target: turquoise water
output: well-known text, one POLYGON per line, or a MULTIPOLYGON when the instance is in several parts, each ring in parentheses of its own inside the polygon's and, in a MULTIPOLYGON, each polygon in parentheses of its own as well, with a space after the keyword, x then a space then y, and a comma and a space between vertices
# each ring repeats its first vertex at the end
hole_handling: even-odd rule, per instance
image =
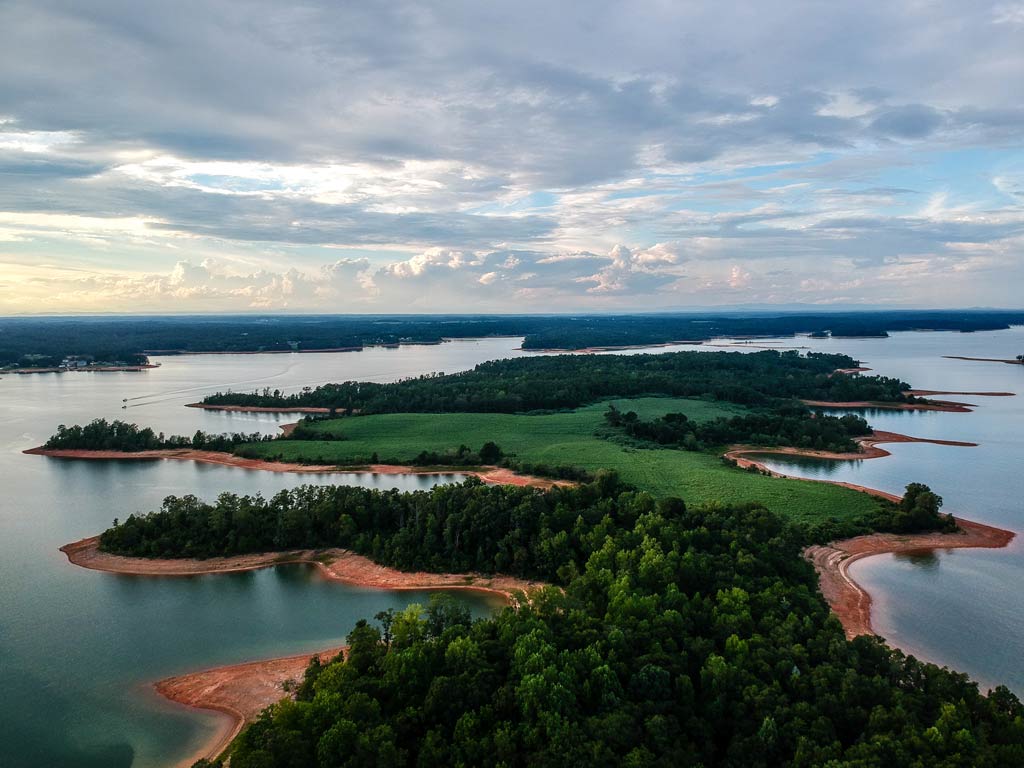
MULTIPOLYGON (((41 444, 59 423, 80 423, 96 417, 129 418, 170 433, 234 430, 272 432, 295 416, 228 414, 181 407, 209 391, 229 386, 295 388, 339 379, 390 380, 436 370, 457 371, 485 360, 516 355, 517 339, 499 339, 329 355, 184 356, 163 358, 160 369, 137 373, 7 376, 0 379, 0 671, 0 765, 9 768, 118 768, 174 765, 204 742, 218 722, 213 717, 187 710, 156 697, 149 684, 159 678, 222 664, 308 651, 340 643, 356 621, 385 609, 428 600, 429 593, 363 589, 325 581, 312 566, 284 566, 256 572, 164 579, 105 574, 70 566, 57 547, 100 531, 115 518, 158 507, 165 494, 193 493, 210 498, 222 491, 271 493, 306 482, 339 483, 414 489, 459 478, 360 474, 292 475, 170 461, 81 462, 22 455, 21 450, 41 444)), ((457 596, 479 616, 494 609, 494 599, 458 591, 457 596)))
MULTIPOLYGON (((944 511, 1018 532, 1024 531, 1024 366, 944 359, 943 355, 1012 358, 1024 351, 1024 327, 1006 331, 969 334, 943 333, 903 333, 887 339, 799 341, 812 349, 843 351, 862 360, 877 373, 901 377, 921 389, 972 391, 1006 391, 1018 393, 1016 397, 935 396, 979 405, 973 413, 873 411, 866 416, 875 428, 918 436, 980 443, 977 447, 954 447, 923 444, 894 444, 882 446, 893 453, 890 457, 852 462, 794 461, 773 460, 768 464, 779 471, 812 478, 847 481, 899 494, 909 481, 925 482, 945 499, 944 511)), ((1007 684, 1020 695, 1024 693, 1024 535, 1003 550, 947 550, 924 556, 880 555, 853 563, 850 574, 873 595, 873 626, 884 638, 916 655, 969 673, 984 685, 1007 684)))

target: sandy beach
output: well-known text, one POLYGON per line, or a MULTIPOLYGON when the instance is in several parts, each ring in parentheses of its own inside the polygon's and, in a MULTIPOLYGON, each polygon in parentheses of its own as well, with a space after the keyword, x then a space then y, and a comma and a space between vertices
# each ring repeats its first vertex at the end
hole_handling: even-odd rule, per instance
POLYGON ((545 489, 574 485, 571 481, 551 479, 516 473, 510 469, 494 466, 474 468, 446 467, 427 467, 379 464, 351 466, 339 465, 316 465, 243 458, 230 453, 192 449, 165 449, 129 452, 104 450, 64 449, 49 449, 38 447, 22 451, 26 454, 65 459, 110 461, 117 460, 173 460, 190 461, 264 471, 317 474, 322 473, 355 473, 436 475, 441 474, 474 476, 486 483, 497 485, 512 485, 545 489))

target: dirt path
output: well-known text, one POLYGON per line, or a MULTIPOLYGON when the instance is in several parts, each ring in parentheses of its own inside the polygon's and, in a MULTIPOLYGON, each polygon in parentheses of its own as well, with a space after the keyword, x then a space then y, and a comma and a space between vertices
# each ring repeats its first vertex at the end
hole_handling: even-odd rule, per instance
POLYGON ((168 699, 184 706, 215 711, 227 716, 223 726, 209 743, 179 764, 178 768, 187 768, 200 758, 214 759, 224 752, 246 724, 255 720, 262 710, 286 696, 285 684, 301 682, 305 670, 313 658, 318 656, 325 661, 345 651, 346 646, 336 646, 322 651, 219 667, 161 680, 154 685, 157 692, 168 699))
POLYGON ((879 554, 961 548, 1003 548, 1016 536, 1013 532, 958 518, 957 523, 962 531, 955 533, 927 533, 903 535, 886 533, 876 533, 807 548, 803 554, 814 566, 818 574, 821 592, 842 624, 848 638, 873 633, 871 621, 871 595, 851 578, 848 572, 849 566, 857 560, 879 554))

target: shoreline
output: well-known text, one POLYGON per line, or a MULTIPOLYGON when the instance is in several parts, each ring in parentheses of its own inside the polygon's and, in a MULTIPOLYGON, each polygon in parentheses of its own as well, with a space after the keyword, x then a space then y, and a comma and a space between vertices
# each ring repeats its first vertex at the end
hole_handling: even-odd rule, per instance
POLYGON ((762 462, 751 457, 768 457, 774 455, 796 456, 816 459, 850 461, 878 458, 890 456, 891 452, 877 446, 887 443, 925 443, 957 447, 978 447, 977 443, 961 441, 920 438, 892 432, 873 430, 870 435, 860 437, 855 440, 862 449, 857 452, 837 452, 801 449, 793 447, 779 447, 735 446, 725 453, 723 457, 734 461, 739 468, 746 469, 753 466, 770 476, 817 482, 826 482, 863 491, 873 495, 897 501, 900 497, 878 490, 843 482, 800 477, 783 473, 770 469, 762 462))
POLYGON ((516 605, 519 595, 548 584, 510 576, 473 573, 455 574, 448 573, 408 572, 377 564, 369 558, 341 548, 311 549, 265 552, 204 559, 131 557, 101 552, 98 535, 60 546, 70 564, 87 569, 124 575, 148 577, 183 577, 259 570, 280 565, 307 564, 315 566, 327 579, 359 587, 397 591, 438 590, 468 590, 498 596, 510 605, 516 605))
POLYGON ((294 407, 273 407, 228 405, 208 404, 200 402, 186 404, 185 407, 214 411, 236 412, 243 413, 295 413, 318 414, 329 414, 332 409, 325 407, 298 406, 294 407))
POLYGON ((375 464, 367 465, 322 465, 293 463, 244 458, 231 453, 186 448, 178 449, 162 449, 132 452, 107 450, 63 449, 49 449, 38 447, 24 450, 24 454, 63 459, 103 461, 136 460, 174 460, 189 461, 263 471, 309 474, 358 474, 365 473, 389 475, 456 475, 473 476, 488 484, 539 488, 543 490, 574 485, 571 481, 550 479, 537 476, 519 474, 507 468, 486 465, 482 467, 421 467, 406 465, 375 464))
MULTIPOLYGON (((1016 537, 1015 532, 954 516, 960 530, 952 533, 931 532, 904 534, 878 532, 807 547, 802 554, 814 567, 818 575, 819 588, 831 610, 841 622, 848 639, 867 634, 875 634, 871 622, 872 596, 848 574, 849 565, 857 561, 874 555, 968 548, 1004 548, 1016 537)), ((891 432, 875 431, 871 435, 857 440, 866 449, 859 453, 840 453, 783 448, 771 449, 738 447, 723 455, 734 460, 739 468, 754 466, 770 476, 831 484, 849 488, 898 503, 902 497, 881 490, 846 482, 794 476, 771 470, 753 457, 783 454, 838 460, 881 458, 892 454, 877 445, 881 443, 916 442, 965 447, 973 447, 976 443, 918 438, 891 432)))
POLYGON ((109 372, 139 372, 159 368, 161 364, 144 364, 117 366, 116 365, 86 366, 78 368, 45 367, 41 368, 21 368, 0 370, 0 374, 16 374, 23 375, 44 373, 109 372))
POLYGON ((978 406, 975 404, 936 400, 924 403, 855 401, 838 402, 811 400, 801 400, 801 402, 810 407, 826 409, 865 409, 898 410, 937 411, 947 412, 970 413, 978 406))
POLYGON ((706 341, 698 340, 679 340, 665 342, 646 344, 618 345, 595 346, 572 348, 528 348, 521 346, 517 350, 532 353, 557 354, 587 354, 631 350, 637 349, 660 348, 683 345, 690 346, 708 345, 706 341))
POLYGON ((968 361, 987 362, 993 362, 1014 365, 1024 365, 1024 361, 1013 359, 989 358, 973 357, 961 356, 943 355, 943 359, 951 359, 968 361))
POLYGON ((872 596, 849 575, 849 566, 859 560, 880 554, 906 553, 965 548, 988 548, 993 549, 1006 547, 1016 536, 1015 532, 956 517, 955 521, 961 530, 954 533, 942 533, 934 532, 911 534, 875 533, 808 547, 804 551, 804 557, 814 566, 819 578, 819 587, 832 611, 840 621, 848 639, 867 634, 875 634, 871 621, 872 596))
POLYGON ((918 397, 922 396, 945 395, 968 396, 999 397, 1017 396, 1015 392, 987 391, 951 391, 939 390, 911 389, 906 394, 918 397))
POLYGON ((347 646, 335 646, 313 653, 306 653, 221 666, 163 679, 152 684, 157 694, 176 704, 191 709, 200 709, 224 716, 223 724, 206 744, 178 763, 175 768, 188 768, 201 759, 214 760, 224 753, 246 724, 255 720, 263 709, 288 695, 284 688, 287 682, 300 681, 312 658, 330 659, 347 650, 347 646))

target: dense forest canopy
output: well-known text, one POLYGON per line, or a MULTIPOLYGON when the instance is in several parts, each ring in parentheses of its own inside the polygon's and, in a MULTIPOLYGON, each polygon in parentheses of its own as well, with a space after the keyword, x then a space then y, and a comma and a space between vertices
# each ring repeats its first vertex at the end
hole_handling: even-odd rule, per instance
POLYGON ((643 355, 554 355, 490 361, 463 373, 429 375, 393 383, 349 382, 330 384, 293 394, 267 390, 249 393, 223 392, 204 397, 205 404, 275 407, 324 407, 364 413, 409 412, 521 412, 573 408, 609 397, 626 397, 654 394, 672 396, 706 396, 743 405, 767 405, 794 398, 839 402, 861 400, 884 402, 905 402, 910 385, 892 377, 832 375, 836 369, 856 367, 857 361, 847 355, 768 350, 754 353, 694 351, 643 355))
POLYGON ((661 499, 622 488, 610 474, 587 486, 549 491, 486 487, 475 482, 409 494, 354 488, 299 488, 270 499, 224 495, 210 506, 191 498, 168 500, 162 512, 124 522, 104 534, 103 546, 114 552, 182 555, 345 543, 401 568, 497 570, 542 578, 565 585, 533 596, 531 602, 475 623, 455 607, 442 603, 379 615, 381 628, 361 622, 349 637, 349 658, 311 666, 296 698, 275 705, 241 735, 231 751, 233 768, 492 765, 497 766, 678 766, 1006 766, 1024 762, 1024 708, 1004 687, 985 697, 965 676, 908 658, 871 637, 848 642, 817 591, 814 571, 800 556, 803 535, 757 505, 688 509, 680 499, 661 499))
POLYGON ((1024 312, 970 311, 889 311, 873 312, 798 314, 760 313, 691 313, 685 314, 548 316, 460 315, 242 315, 124 317, 38 317, 0 318, 0 365, 52 366, 70 355, 93 361, 138 363, 151 353, 289 351, 362 347, 370 344, 437 343, 444 339, 495 336, 524 336, 524 349, 577 349, 599 346, 656 344, 680 340, 698 341, 723 336, 791 336, 797 333, 843 336, 883 336, 890 331, 925 329, 968 331, 1000 329, 1024 322, 1024 312))

